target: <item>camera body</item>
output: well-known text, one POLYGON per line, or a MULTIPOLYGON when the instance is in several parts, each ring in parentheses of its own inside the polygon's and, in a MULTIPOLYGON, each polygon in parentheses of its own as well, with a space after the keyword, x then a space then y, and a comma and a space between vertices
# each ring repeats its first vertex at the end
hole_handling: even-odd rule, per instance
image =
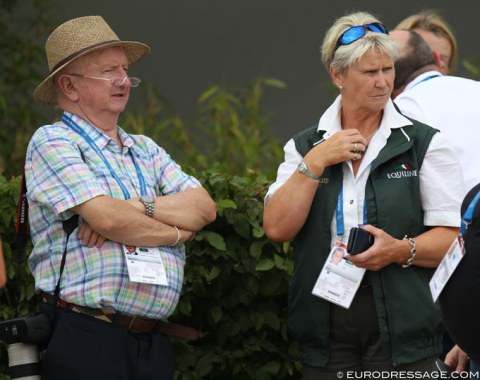
POLYGON ((8 344, 9 370, 9 375, 12 380, 17 379, 40 380, 40 365, 37 344, 46 342, 50 335, 50 320, 46 315, 42 314, 24 317, 0 322, 0 339, 8 344))
POLYGON ((8 344, 19 343, 31 343, 35 344, 43 342, 47 340, 50 334, 50 322, 47 316, 43 314, 33 315, 0 322, 0 339, 8 344))

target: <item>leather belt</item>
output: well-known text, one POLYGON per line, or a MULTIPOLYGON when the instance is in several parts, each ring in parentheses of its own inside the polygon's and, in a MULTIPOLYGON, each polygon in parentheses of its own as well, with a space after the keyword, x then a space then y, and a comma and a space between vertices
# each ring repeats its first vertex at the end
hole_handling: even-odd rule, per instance
POLYGON ((44 292, 40 292, 40 300, 45 303, 50 305, 69 310, 95 318, 114 325, 124 327, 135 333, 145 333, 149 334, 157 332, 172 337, 193 341, 201 337, 201 333, 196 329, 186 326, 160 320, 152 319, 136 316, 131 316, 127 315, 107 309, 99 309, 78 305, 59 299, 56 305, 54 296, 44 292))

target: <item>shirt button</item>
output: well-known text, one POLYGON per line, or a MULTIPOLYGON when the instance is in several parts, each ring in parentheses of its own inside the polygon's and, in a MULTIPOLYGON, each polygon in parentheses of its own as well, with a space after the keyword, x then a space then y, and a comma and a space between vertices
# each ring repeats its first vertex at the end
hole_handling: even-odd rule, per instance
POLYGON ((350 200, 350 204, 353 204, 354 202, 354 200, 350 200))

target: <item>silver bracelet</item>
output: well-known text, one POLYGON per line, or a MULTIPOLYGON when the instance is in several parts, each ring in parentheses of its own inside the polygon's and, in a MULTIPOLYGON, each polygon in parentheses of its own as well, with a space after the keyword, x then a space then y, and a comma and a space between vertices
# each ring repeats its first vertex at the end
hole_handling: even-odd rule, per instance
POLYGON ((180 238, 180 234, 179 230, 177 226, 173 226, 176 230, 177 234, 177 238, 175 242, 169 246, 174 246, 179 242, 180 238))
POLYGON ((410 238, 406 235, 405 235, 403 239, 403 240, 407 240, 410 245, 411 249, 410 252, 410 256, 408 260, 407 259, 407 263, 402 265, 402 268, 406 268, 412 265, 414 261, 415 256, 417 252, 416 249, 416 243, 414 239, 410 238))

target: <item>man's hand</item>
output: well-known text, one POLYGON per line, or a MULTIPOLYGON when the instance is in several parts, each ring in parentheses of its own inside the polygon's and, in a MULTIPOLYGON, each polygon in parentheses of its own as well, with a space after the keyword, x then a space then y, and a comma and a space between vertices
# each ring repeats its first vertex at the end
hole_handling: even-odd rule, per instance
POLYGON ((454 369, 459 373, 468 370, 469 359, 466 353, 456 344, 447 354, 444 361, 446 365, 454 369))
POLYGON ((100 249, 104 243, 107 239, 93 230, 84 220, 80 227, 78 236, 84 246, 91 248, 95 246, 100 249))

